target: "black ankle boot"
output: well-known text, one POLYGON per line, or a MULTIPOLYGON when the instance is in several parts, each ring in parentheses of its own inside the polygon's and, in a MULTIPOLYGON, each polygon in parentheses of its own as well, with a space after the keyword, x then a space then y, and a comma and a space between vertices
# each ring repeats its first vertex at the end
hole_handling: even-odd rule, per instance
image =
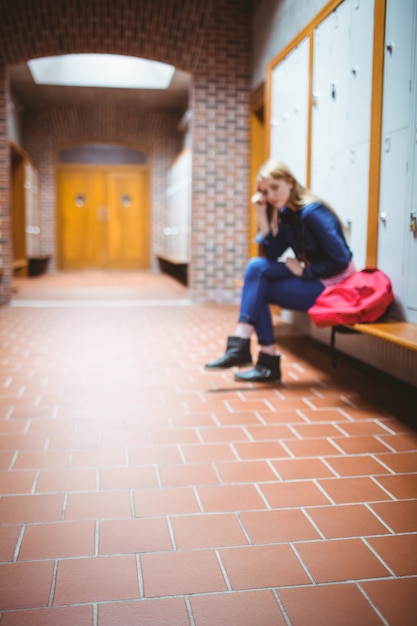
POLYGON ((251 382, 269 382, 278 381, 281 379, 280 362, 280 355, 270 355, 261 351, 259 354, 257 363, 254 368, 248 371, 234 374, 234 378, 238 381, 251 382))
POLYGON ((215 361, 210 362, 205 365, 205 369, 226 369, 235 366, 245 366, 253 363, 250 352, 250 340, 235 336, 229 336, 227 339, 227 345, 225 354, 215 361))

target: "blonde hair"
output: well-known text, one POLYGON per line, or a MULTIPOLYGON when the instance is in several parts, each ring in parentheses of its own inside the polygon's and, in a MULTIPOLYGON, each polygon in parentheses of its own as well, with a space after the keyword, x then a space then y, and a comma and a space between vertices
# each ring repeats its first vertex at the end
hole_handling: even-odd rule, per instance
POLYGON ((258 171, 257 180, 264 180, 270 178, 292 182, 293 186, 288 203, 297 211, 301 210, 304 206, 310 202, 319 202, 328 208, 337 218, 343 229, 345 228, 339 217, 332 207, 301 184, 295 177, 287 165, 282 161, 270 159, 264 163, 258 171))
POLYGON ((319 198, 314 195, 297 180, 287 165, 283 162, 271 159, 264 163, 259 170, 257 178, 259 180, 263 180, 271 178, 293 183, 293 188, 291 191, 289 202, 296 210, 299 210, 309 202, 314 201, 318 201, 323 202, 319 198))

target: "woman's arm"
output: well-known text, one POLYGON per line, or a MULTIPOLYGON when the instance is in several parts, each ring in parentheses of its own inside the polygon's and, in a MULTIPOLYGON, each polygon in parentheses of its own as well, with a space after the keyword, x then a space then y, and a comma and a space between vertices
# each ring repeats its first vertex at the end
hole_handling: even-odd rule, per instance
POLYGON ((288 247, 284 234, 279 231, 279 215, 277 210, 268 205, 262 193, 258 191, 252 197, 252 201, 257 218, 259 231, 256 240, 261 246, 267 258, 273 259, 277 259, 288 247))
POLYGON ((334 214, 325 206, 321 205, 315 207, 307 213, 304 219, 306 225, 320 246, 326 257, 319 260, 312 260, 307 264, 302 274, 303 278, 308 279, 314 279, 320 277, 328 277, 336 275, 344 270, 348 265, 352 257, 352 254, 346 242, 340 222, 334 214))

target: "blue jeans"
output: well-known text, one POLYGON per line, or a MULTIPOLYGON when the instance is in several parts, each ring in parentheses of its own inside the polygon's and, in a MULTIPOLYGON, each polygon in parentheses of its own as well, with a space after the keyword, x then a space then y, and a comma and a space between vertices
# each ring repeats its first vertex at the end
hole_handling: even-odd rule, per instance
POLYGON ((286 309, 301 311, 305 311, 312 306, 318 296, 324 290, 324 285, 319 279, 313 280, 305 280, 292 274, 284 263, 260 257, 254 257, 248 263, 245 271, 239 318, 239 322, 253 325, 260 345, 271 345, 275 341, 271 314, 269 305, 274 304, 286 309))

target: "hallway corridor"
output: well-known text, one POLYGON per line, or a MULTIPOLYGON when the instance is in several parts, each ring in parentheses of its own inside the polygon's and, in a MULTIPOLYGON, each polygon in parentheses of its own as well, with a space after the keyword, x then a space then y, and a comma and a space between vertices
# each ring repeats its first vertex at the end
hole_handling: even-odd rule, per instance
POLYGON ((165 275, 146 273, 103 273, 85 272, 16 279, 12 305, 0 307, 0 626, 413 626, 417 613, 417 389, 412 390, 347 358, 341 358, 337 371, 331 369, 328 349, 282 323, 276 326, 283 357, 283 383, 276 385, 246 385, 233 382, 233 372, 206 372, 203 364, 223 352, 226 336, 234 330, 237 306, 191 304, 186 288, 165 275))

